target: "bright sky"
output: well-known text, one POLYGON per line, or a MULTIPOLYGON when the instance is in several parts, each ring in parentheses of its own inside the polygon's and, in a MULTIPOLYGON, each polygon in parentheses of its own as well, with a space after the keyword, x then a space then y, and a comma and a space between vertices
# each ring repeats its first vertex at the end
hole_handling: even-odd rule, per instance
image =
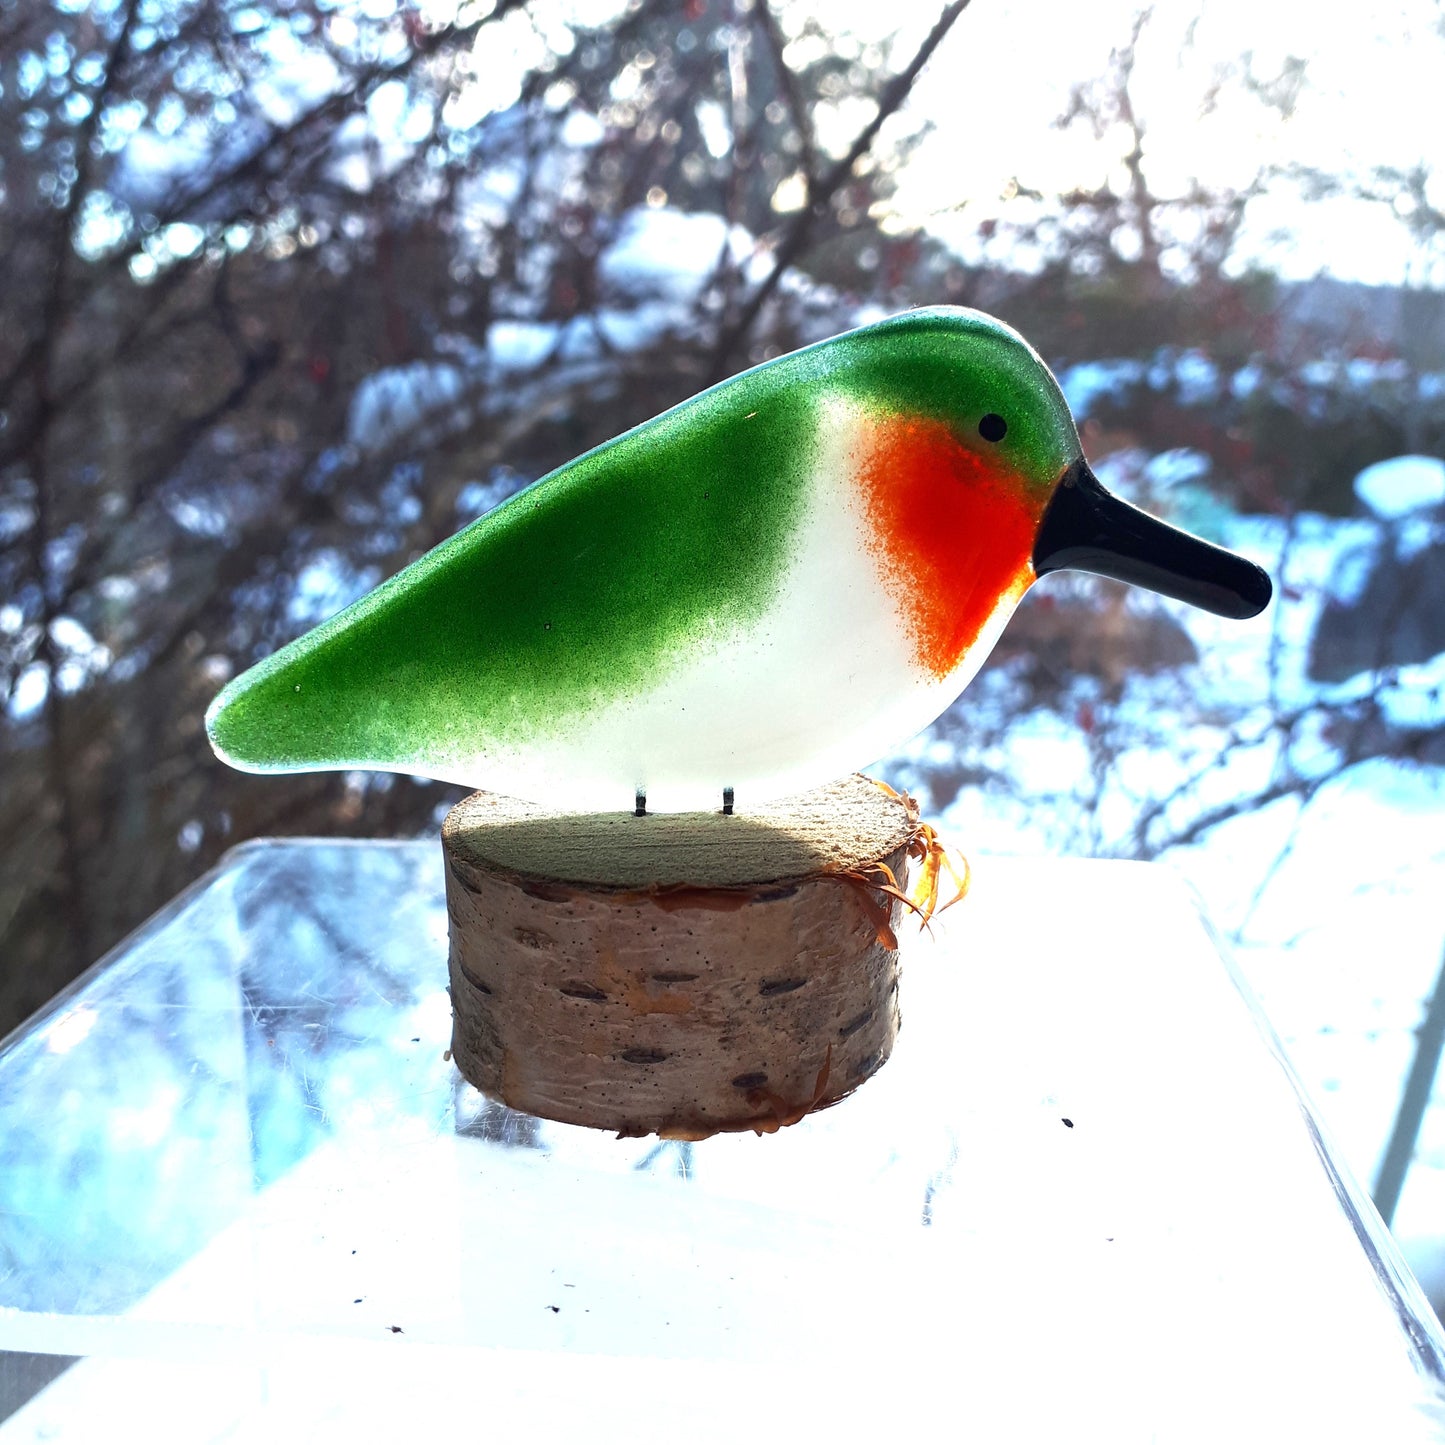
MULTIPOLYGON (((1207 185, 1244 185, 1262 163, 1296 164, 1361 173, 1376 165, 1431 165, 1436 173, 1430 202, 1445 212, 1445 126, 1439 106, 1445 71, 1445 5, 1439 0, 1400 0, 1380 5, 1322 5, 1301 0, 1160 0, 1141 41, 1134 90, 1136 110, 1146 125, 1145 159, 1157 191, 1167 194, 1195 177, 1207 185), (1252 51, 1258 75, 1275 75, 1288 55, 1307 60, 1306 83, 1294 118, 1284 124, 1234 87, 1214 114, 1203 118, 1200 105, 1214 68, 1237 60, 1252 51), (1186 28, 1202 10, 1190 47, 1186 28)), ((1121 152, 1115 137, 1097 143, 1082 126, 1071 136, 1050 127, 1067 105, 1072 84, 1105 72, 1111 49, 1128 41, 1135 0, 1098 0, 1072 5, 974 0, 921 80, 913 103, 936 127, 907 174, 898 201, 905 216, 965 245, 981 217, 1000 213, 999 198, 1011 176, 1047 192, 1102 179, 1121 152)), ((1381 207, 1341 201, 1302 207, 1284 190, 1259 207, 1250 247, 1296 276, 1324 270, 1351 279, 1396 283, 1420 260, 1404 224, 1381 207), (1268 240, 1276 226, 1292 233, 1283 247, 1268 240)), ((895 0, 886 13, 906 15, 912 44, 939 11, 937 0, 895 0)), ((877 28, 879 7, 870 0, 839 0, 827 10, 831 24, 856 11, 859 30, 877 28)), ((1444 237, 1435 260, 1435 284, 1445 284, 1444 237)))
MULTIPOLYGON (((1350 181, 1382 165, 1433 170, 1427 201, 1445 216, 1445 123, 1440 116, 1440 85, 1445 76, 1445 0, 1391 0, 1379 5, 1321 5, 1312 0, 1157 0, 1141 41, 1131 94, 1146 131, 1144 164, 1156 195, 1176 195, 1196 179, 1207 188, 1247 185, 1263 166, 1311 166, 1350 181), (1225 83, 1214 111, 1204 115, 1204 99, 1218 70, 1238 66, 1248 54, 1259 77, 1277 76, 1289 56, 1306 61, 1305 82, 1294 118, 1284 122, 1235 83, 1225 83)), ((1000 215, 1025 218, 1001 199, 1013 179, 1049 194, 1118 178, 1126 143, 1118 132, 1097 138, 1082 124, 1063 132, 1052 124, 1068 105, 1072 85, 1107 72, 1111 50, 1127 42, 1139 0, 1096 0, 1071 4, 1018 0, 973 0, 913 92, 911 115, 928 119, 933 129, 903 174, 895 204, 901 223, 929 228, 967 255, 977 252, 979 222, 1000 215)), ((1303 204, 1289 183, 1278 183, 1251 208, 1243 255, 1295 278, 1323 272, 1368 282, 1445 285, 1445 227, 1428 256, 1387 206, 1340 198, 1303 204)), ((604 23, 623 0, 537 0, 482 32, 467 88, 447 118, 460 125, 515 101, 520 75, 554 43, 567 43, 566 22, 604 23)), ((822 16, 830 34, 881 42, 896 28, 895 64, 909 58, 940 12, 942 0, 831 0, 822 16)), ((868 114, 841 109, 818 116, 821 140, 836 132, 841 150, 868 114)), ((816 0, 772 0, 794 36, 817 11, 816 0)), ((421 0, 433 20, 467 13, 479 0, 421 0)), ((379 94, 372 119, 384 135, 405 129, 402 115, 384 116, 379 94)), ((299 80, 324 92, 334 79, 324 68, 299 80)), ((789 48, 793 64, 805 60, 805 42, 789 48)), ((1027 256, 994 252, 994 258, 1027 265, 1027 256)))
MULTIPOLYGON (((1146 128, 1145 163, 1156 192, 1167 197, 1198 180, 1207 187, 1246 186, 1265 165, 1315 167, 1345 178, 1366 176, 1377 165, 1427 166, 1438 172, 1428 196, 1436 212, 1445 212, 1445 123, 1440 120, 1440 87, 1445 75, 1445 0, 1389 0, 1377 5, 1322 5, 1316 0, 1157 0, 1140 46, 1132 94, 1146 128), (1236 67, 1247 54, 1257 77, 1272 78, 1291 56, 1306 61, 1306 80, 1294 117, 1285 123, 1236 85, 1225 85, 1213 113, 1202 115, 1204 97, 1221 67, 1236 67)), ((1018 0, 973 0, 913 92, 912 111, 928 118, 934 131, 914 157, 896 198, 902 222, 928 227, 967 252, 976 242, 978 221, 1002 213, 1001 197, 1012 179, 1048 193, 1103 181, 1125 149, 1117 134, 1096 139, 1081 125, 1066 134, 1054 127, 1074 84, 1106 73, 1112 49, 1126 43, 1142 0, 1096 0, 1071 4, 1018 0)), ((1403 222, 1384 207, 1341 198, 1304 205, 1286 184, 1254 207, 1245 245, 1248 255, 1297 278, 1325 271, 1340 277, 1389 284, 1410 280, 1445 286, 1445 235, 1428 265, 1403 222)), ((897 28, 896 64, 910 57, 941 11, 943 0, 833 0, 821 10, 813 0, 772 0, 790 34, 817 16, 830 32, 881 41, 897 28)), ((617 10, 619 0, 553 0, 530 7, 531 19, 542 29, 567 17, 598 24, 617 10)), ((865 116, 833 116, 838 132, 851 137, 865 116)))

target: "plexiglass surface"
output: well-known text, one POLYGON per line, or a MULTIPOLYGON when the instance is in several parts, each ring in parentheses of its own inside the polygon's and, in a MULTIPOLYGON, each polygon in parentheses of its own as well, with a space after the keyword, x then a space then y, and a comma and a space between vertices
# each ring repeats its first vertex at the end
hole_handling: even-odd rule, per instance
POLYGON ((972 896, 936 932, 908 943, 901 1038, 893 1060, 851 1100, 772 1137, 730 1136, 695 1145, 619 1140, 514 1114, 476 1095, 447 1061, 446 914, 436 845, 302 842, 247 846, 0 1050, 0 1417, 0 1445, 40 1440, 181 1442, 425 1438, 425 1431, 599 1440, 854 1438, 1159 1441, 1439 1440, 1443 1345, 1432 1316, 1369 1206, 1333 1164, 1261 1021, 1237 987, 1186 891, 1169 873, 1146 865, 983 860, 972 896))

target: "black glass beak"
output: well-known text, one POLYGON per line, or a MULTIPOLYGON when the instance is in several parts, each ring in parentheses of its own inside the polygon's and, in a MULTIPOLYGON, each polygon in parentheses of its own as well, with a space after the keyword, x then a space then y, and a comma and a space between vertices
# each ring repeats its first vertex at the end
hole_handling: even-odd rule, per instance
POLYGON ((1106 491, 1082 457, 1068 468, 1045 510, 1035 543, 1033 565, 1037 575, 1065 569, 1086 571, 1150 589, 1224 617, 1242 620, 1259 614, 1270 601, 1273 584, 1258 565, 1157 520, 1106 491))

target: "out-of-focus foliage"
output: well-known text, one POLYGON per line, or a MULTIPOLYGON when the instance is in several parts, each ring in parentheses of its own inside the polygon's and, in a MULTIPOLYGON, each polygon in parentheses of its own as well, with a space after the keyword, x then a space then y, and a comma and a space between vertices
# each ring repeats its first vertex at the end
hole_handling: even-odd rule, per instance
MULTIPOLYGON (((1110 380, 1083 412, 1092 457, 1187 449, 1207 471, 1210 494, 1252 511, 1349 510, 1357 467, 1401 450, 1440 451, 1445 420, 1421 379, 1441 364, 1416 320, 1439 296, 1419 292, 1405 330, 1347 304, 1324 306, 1233 264, 1241 217, 1276 178, 1161 199, 1151 178, 1147 122, 1130 100, 1136 26, 1103 76, 1082 81, 1060 124, 1122 139, 1110 181, 1057 196, 1018 183, 1019 219, 985 237, 987 260, 966 262, 899 222, 889 198, 927 122, 906 103, 920 67, 970 21, 956 0, 910 33, 855 35, 801 0, 497 0, 456 6, 323 0, 0 0, 0 1030, 16 1021, 235 842, 260 833, 425 832, 456 793, 415 780, 357 775, 255 779, 213 761, 201 730, 204 707, 227 677, 327 615, 529 479, 734 370, 888 309, 942 301, 986 306, 1018 324, 1060 368, 1112 357, 1110 380)), ((921 771, 935 807, 972 783, 1000 781, 987 707, 1082 717, 1102 760, 1128 675, 1190 677, 1199 649, 1167 611, 1085 586, 1024 609, 989 684, 940 728, 953 760, 921 771)), ((1218 80, 1277 112, 1293 103, 1298 67, 1258 76, 1245 62, 1218 80)), ((1127 822, 1097 828, 1080 846, 1149 852, 1156 835, 1127 822)), ((1403 749, 1398 727, 1357 728, 1352 758, 1403 749)), ((1375 176, 1381 194, 1415 195, 1412 177, 1375 176)))
POLYGON ((310 0, 126 0, 82 6, 2 0, 0 17, 0 693, 7 707, 0 729, 0 1030, 15 1022, 236 840, 261 832, 413 832, 428 826, 449 790, 385 777, 240 778, 212 760, 201 730, 205 705, 226 677, 358 594, 521 483, 743 364, 849 324, 858 298, 815 284, 787 264, 861 230, 886 246, 871 215, 914 131, 901 111, 912 77, 964 8, 950 4, 920 48, 836 37, 803 10, 700 0, 591 6, 497 0, 440 17, 424 5, 315 4, 310 0))

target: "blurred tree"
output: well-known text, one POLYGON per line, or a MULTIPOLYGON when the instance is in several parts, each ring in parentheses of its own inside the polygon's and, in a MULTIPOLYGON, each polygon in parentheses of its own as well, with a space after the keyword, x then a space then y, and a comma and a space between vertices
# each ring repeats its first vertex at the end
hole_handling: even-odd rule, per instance
POLYGON ((1155 46, 1153 103, 1162 104, 1157 75, 1176 48, 1179 83, 1196 103, 1199 127, 1221 122, 1220 147, 1255 128, 1292 121, 1310 83, 1305 60, 1289 53, 1265 65, 1250 49, 1200 75, 1193 57, 1198 17, 1159 16, 1152 5, 1135 12, 1127 40, 1113 50, 1104 73, 1077 82, 1056 125, 1061 134, 1085 137, 1099 179, 1055 194, 1017 177, 1009 187, 1003 221, 985 224, 984 255, 997 265, 1017 256, 1031 263, 992 280, 993 307, 1025 331, 1055 363, 1102 357, 1135 358, 1158 364, 1115 386, 1094 411, 1095 443, 1159 451, 1186 445, 1211 460, 1217 487, 1241 505, 1260 510, 1315 508, 1343 515, 1353 510, 1352 480, 1363 465, 1405 451, 1433 451, 1445 444, 1445 420, 1425 387, 1387 371, 1366 387, 1350 376, 1307 375, 1301 365, 1342 351, 1382 361, 1406 352, 1415 377, 1444 360, 1439 345, 1438 207, 1429 164, 1404 169, 1374 166, 1367 177, 1352 176, 1347 165, 1329 173, 1247 156, 1237 161, 1232 185, 1181 174, 1175 154, 1136 92, 1145 45, 1155 46), (1293 188, 1314 201, 1345 194, 1387 204, 1415 236, 1419 260, 1390 333, 1347 337, 1330 309, 1306 321, 1278 280, 1247 259, 1243 246, 1258 201, 1293 188), (1176 360, 1186 350, 1197 355, 1196 385, 1186 386, 1176 360), (1249 367, 1253 377, 1233 389, 1221 381, 1249 367))
MULTIPOLYGON (((1161 345, 1208 345, 1221 363, 1239 365, 1263 344, 1271 297, 1268 279, 1241 265, 1238 243, 1252 202, 1268 190, 1276 171, 1264 162, 1234 186, 1205 182, 1195 175, 1166 187, 1158 176, 1176 169, 1167 144, 1155 144, 1150 116, 1135 96, 1140 51, 1156 23, 1153 6, 1136 12, 1127 41, 1112 51, 1105 73, 1077 82, 1055 127, 1062 133, 1086 133, 1100 171, 1097 181, 1053 195, 1016 177, 1006 197, 1018 217, 997 227, 993 255, 1008 249, 1037 261, 1014 302, 1049 354, 1060 357, 1146 355, 1161 345)), ((1274 75, 1260 76, 1252 53, 1245 51, 1228 65, 1214 67, 1197 100, 1201 125, 1218 110, 1251 106, 1284 119, 1293 113, 1304 78, 1304 61, 1288 56, 1274 75)), ((1190 24, 1180 38, 1180 71, 1194 41, 1190 24)))
POLYGON ((378 777, 240 778, 210 758, 201 723, 207 701, 232 673, 343 604, 525 480, 686 395, 711 376, 847 324, 850 303, 805 270, 838 234, 869 228, 917 125, 899 115, 918 72, 966 7, 947 3, 919 48, 838 37, 798 3, 632 0, 591 18, 540 0, 430 5, 317 5, 311 0, 100 0, 88 7, 0 0, 0 696, 0 1033, 239 839, 303 831, 383 834, 424 830, 453 794, 423 781, 378 777))

